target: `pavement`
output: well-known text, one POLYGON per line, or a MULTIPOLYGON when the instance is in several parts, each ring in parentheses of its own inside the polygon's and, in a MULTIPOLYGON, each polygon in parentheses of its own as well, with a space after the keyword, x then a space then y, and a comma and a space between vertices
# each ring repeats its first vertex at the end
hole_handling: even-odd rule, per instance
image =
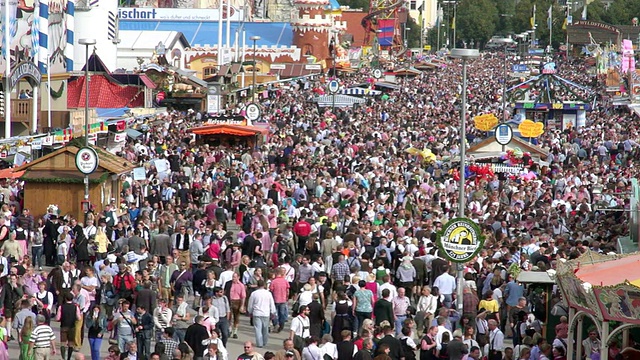
MULTIPOLYGON (((229 353, 228 360, 235 360, 244 351, 243 347, 244 341, 251 341, 255 343, 255 337, 253 329, 249 324, 249 318, 242 315, 238 332, 238 339, 229 338, 227 345, 227 349, 229 353)), ((264 355, 265 352, 270 351, 275 352, 282 348, 283 341, 289 333, 288 329, 290 325, 290 320, 280 334, 270 333, 267 345, 263 348, 255 348, 256 351, 264 355)), ((8 343, 9 349, 9 359, 14 360, 19 359, 20 351, 17 340, 13 340, 8 343)), ((59 348, 59 322, 52 322, 51 326, 56 334, 57 354, 50 359, 57 360, 61 359, 59 348)), ((86 336, 85 330, 85 338, 80 352, 84 355, 86 360, 90 360, 90 351, 89 342, 86 336)), ((108 347, 110 346, 106 336, 102 343, 100 355, 103 360, 108 354, 108 347)), ((152 342, 151 348, 153 352, 154 342, 152 342)), ((16 334, 13 336, 17 338, 16 334)))

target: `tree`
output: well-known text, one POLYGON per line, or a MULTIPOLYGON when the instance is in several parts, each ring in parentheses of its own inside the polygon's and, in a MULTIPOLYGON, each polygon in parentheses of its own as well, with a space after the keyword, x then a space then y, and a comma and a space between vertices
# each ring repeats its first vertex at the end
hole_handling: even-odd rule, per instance
POLYGON ((409 48, 416 48, 420 46, 420 42, 421 30, 420 26, 411 16, 407 16, 406 28, 411 30, 407 30, 407 42, 409 48))
POLYGON ((457 29, 457 38, 461 41, 469 43, 473 40, 476 44, 484 44, 494 35, 499 16, 497 7, 492 0, 462 0, 458 6, 456 23, 457 29))
MULTIPOLYGON (((594 0, 588 4, 587 9, 587 19, 592 21, 601 22, 607 22, 602 18, 605 16, 606 10, 604 4, 599 0, 594 0)), ((581 20, 583 9, 582 7, 576 9, 573 13, 573 20, 576 21, 581 20)))

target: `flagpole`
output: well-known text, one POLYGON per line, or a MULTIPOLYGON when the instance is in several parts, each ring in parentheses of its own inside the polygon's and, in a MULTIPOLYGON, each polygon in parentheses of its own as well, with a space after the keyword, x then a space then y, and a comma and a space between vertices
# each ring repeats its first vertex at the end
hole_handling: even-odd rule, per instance
POLYGON ((548 23, 549 23, 549 49, 551 53, 552 47, 552 31, 553 26, 552 11, 552 7, 550 7, 548 23))
POLYGON ((11 138, 11 89, 9 89, 10 83, 9 79, 11 70, 10 61, 11 38, 10 33, 10 11, 11 7, 9 2, 14 0, 4 0, 4 29, 3 27, 4 34, 5 50, 4 48, 5 58, 5 77, 4 81, 5 103, 5 139, 11 138))
POLYGON ((47 131, 51 131, 52 123, 51 100, 52 102, 51 87, 51 79, 50 62, 49 45, 47 41, 47 77, 48 99, 47 118, 47 122, 49 130, 47 131))

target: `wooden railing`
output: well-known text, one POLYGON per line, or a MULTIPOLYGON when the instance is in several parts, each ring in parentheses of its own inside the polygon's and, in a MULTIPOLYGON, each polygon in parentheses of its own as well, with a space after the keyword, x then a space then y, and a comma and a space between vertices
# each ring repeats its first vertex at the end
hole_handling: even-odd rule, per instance
POLYGON ((33 99, 11 99, 11 120, 14 122, 30 122, 32 118, 32 103, 33 99))

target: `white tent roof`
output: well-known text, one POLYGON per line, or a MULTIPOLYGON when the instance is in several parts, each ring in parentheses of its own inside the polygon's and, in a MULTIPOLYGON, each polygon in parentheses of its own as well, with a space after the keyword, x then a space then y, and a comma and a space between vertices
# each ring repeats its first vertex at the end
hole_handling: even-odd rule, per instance
POLYGON ((352 96, 344 95, 336 94, 338 95, 325 95, 319 96, 313 99, 314 102, 317 102, 319 107, 330 107, 334 106, 337 107, 350 107, 356 104, 364 103, 367 101, 364 99, 352 96))

